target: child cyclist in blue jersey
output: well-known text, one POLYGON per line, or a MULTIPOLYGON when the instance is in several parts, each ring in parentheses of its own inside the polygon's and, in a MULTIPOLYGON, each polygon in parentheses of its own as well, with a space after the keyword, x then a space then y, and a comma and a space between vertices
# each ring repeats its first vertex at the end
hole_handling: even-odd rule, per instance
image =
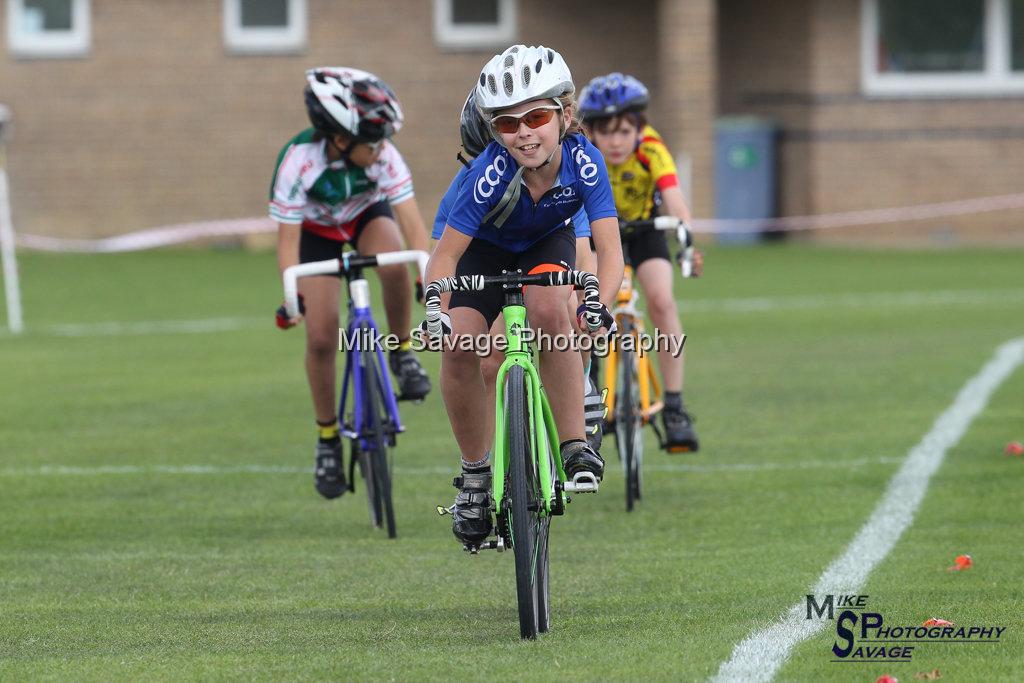
MULTIPOLYGON (((280 153, 270 192, 270 216, 279 223, 278 258, 280 271, 298 263, 339 258, 346 244, 353 244, 359 253, 368 255, 403 249, 402 236, 410 249, 427 249, 427 234, 414 197, 410 171, 389 138, 400 129, 404 118, 397 98, 386 84, 368 72, 342 67, 323 67, 306 72, 305 104, 312 127, 295 136, 280 153)), ((305 277, 300 284, 300 305, 303 309, 307 333, 306 366, 318 428, 315 473, 315 489, 326 498, 337 498, 347 489, 336 412, 335 361, 337 355, 339 284, 335 277, 305 277)), ((422 399, 430 390, 429 379, 409 347, 412 289, 404 265, 375 268, 382 285, 384 305, 390 329, 400 337, 400 347, 390 353, 390 366, 397 379, 401 399, 422 399)), ((297 324, 302 318, 289 319, 281 307, 276 321, 283 329, 297 324)))
MULTIPOLYGON (((463 151, 472 159, 480 155, 492 140, 489 123, 482 118, 477 107, 474 87, 469 93, 460 116, 460 137, 463 151)), ((606 412, 602 395, 586 376, 586 392, 583 404, 587 442, 598 452, 601 444, 603 418, 606 412)), ((462 164, 440 202, 434 221, 431 237, 435 241, 440 239, 447 223, 447 218, 469 173, 470 163, 460 152, 456 157, 462 164)), ((591 226, 585 210, 582 206, 570 220, 573 227, 577 246, 576 269, 595 273, 596 260, 591 248, 591 226)), ((495 382, 503 357, 501 353, 493 352, 482 359, 481 368, 488 394, 487 399, 488 404, 493 403, 495 382)), ((491 336, 498 336, 504 332, 503 316, 499 316, 492 325, 491 336)), ((572 293, 567 301, 571 317, 575 317, 576 306, 581 302, 572 293)), ((589 352, 584 357, 584 366, 589 360, 589 352)), ((444 294, 445 305, 448 295, 444 294)))
MULTIPOLYGON (((647 88, 634 77, 614 73, 594 78, 584 89, 580 99, 580 109, 586 130, 605 159, 619 217, 623 221, 647 220, 658 213, 689 221, 690 213, 678 183, 676 169, 670 153, 655 130, 648 124, 644 113, 649 99, 647 88)), ((683 333, 672 285, 672 263, 665 233, 652 228, 623 235, 623 252, 627 255, 646 298, 649 314, 655 327, 663 333, 677 337, 683 333)), ((663 416, 665 435, 665 448, 670 452, 698 451, 699 443, 691 418, 683 402, 683 359, 663 350, 657 356, 665 388, 663 416)), ((703 256, 696 250, 693 263, 694 275, 702 273, 703 256)))
MULTIPOLYGON (((574 227, 566 222, 584 206, 599 255, 598 272, 602 302, 610 303, 622 279, 622 263, 615 208, 603 161, 597 149, 574 130, 575 90, 569 69, 558 52, 541 46, 515 45, 492 58, 484 67, 475 91, 475 103, 493 139, 469 167, 428 266, 428 281, 456 275, 500 274, 504 270, 521 269, 524 273, 573 268, 577 259, 574 227)), ((489 448, 493 432, 493 409, 486 401, 487 392, 476 352, 445 349, 442 358, 441 381, 443 398, 462 458, 463 474, 456 481, 459 489, 453 512, 453 532, 465 544, 478 544, 492 531, 489 503, 491 481, 489 448)), ((560 448, 567 477, 584 470, 602 478, 604 462, 584 439, 582 362, 577 351, 549 349, 541 352, 540 369, 561 441, 560 448)), ((501 311, 503 298, 499 289, 451 294, 445 333, 476 336, 486 334, 501 311)), ((570 335, 574 329, 566 304, 570 291, 565 287, 536 287, 524 291, 531 324, 548 335, 570 335)), ((601 311, 601 320, 610 328, 612 323, 606 304, 601 311)))

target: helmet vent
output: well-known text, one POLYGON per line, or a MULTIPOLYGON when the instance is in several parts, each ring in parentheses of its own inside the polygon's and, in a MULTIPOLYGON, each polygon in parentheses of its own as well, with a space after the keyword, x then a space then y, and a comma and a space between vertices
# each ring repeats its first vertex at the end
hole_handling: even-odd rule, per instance
POLYGON ((503 75, 503 87, 506 95, 511 96, 514 91, 514 81, 511 72, 507 71, 503 75))
POLYGON ((489 74, 487 76, 488 88, 492 95, 497 95, 497 89, 496 82, 494 76, 489 74))
POLYGON ((480 78, 480 86, 483 87, 486 85, 486 75, 483 73, 481 73, 480 78))
POLYGON ((538 74, 542 68, 543 60, 539 59, 536 63, 535 68, 535 70, 538 74))
POLYGON ((519 47, 517 46, 512 46, 509 50, 509 52, 514 53, 518 53, 519 49, 519 47))
POLYGON ((522 71, 523 82, 525 86, 529 86, 531 78, 531 71, 528 65, 524 65, 522 71))
POLYGON ((548 63, 551 64, 554 60, 555 54, 550 48, 547 52, 548 63))
POLYGON ((504 68, 511 68, 514 64, 514 56, 510 54, 505 57, 504 64, 504 68))

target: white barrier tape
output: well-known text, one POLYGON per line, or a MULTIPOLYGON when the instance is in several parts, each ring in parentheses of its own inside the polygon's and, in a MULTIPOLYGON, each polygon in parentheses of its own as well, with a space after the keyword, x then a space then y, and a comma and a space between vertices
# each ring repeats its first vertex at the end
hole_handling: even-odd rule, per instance
POLYGON ((139 231, 102 239, 71 239, 23 234, 16 235, 18 245, 25 248, 45 251, 68 252, 98 252, 107 253, 145 250, 207 238, 236 236, 274 232, 277 223, 268 218, 248 218, 181 224, 139 231))
POLYGON ((766 219, 697 219, 690 222, 694 232, 708 233, 731 232, 798 231, 863 226, 948 217, 1005 210, 1024 209, 1024 193, 1013 194, 918 205, 827 214, 796 216, 766 219))
MULTIPOLYGON (((864 226, 939 218, 998 211, 1024 209, 1024 193, 927 204, 837 213, 786 217, 767 219, 695 219, 690 224, 694 232, 706 233, 780 231, 797 231, 864 226)), ((104 239, 72 239, 26 234, 16 234, 17 245, 24 248, 45 251, 68 252, 122 252, 143 250, 190 242, 198 239, 268 233, 276 230, 276 224, 270 218, 249 218, 181 224, 134 232, 104 239)))

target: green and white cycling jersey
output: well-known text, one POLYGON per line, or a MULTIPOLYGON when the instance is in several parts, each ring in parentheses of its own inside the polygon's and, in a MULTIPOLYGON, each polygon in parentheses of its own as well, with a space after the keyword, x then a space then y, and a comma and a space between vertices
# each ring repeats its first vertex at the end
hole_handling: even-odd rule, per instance
POLYGON ((327 140, 313 141, 314 130, 310 128, 300 133, 287 143, 279 155, 270 191, 269 216, 280 223, 298 224, 325 237, 341 240, 351 239, 351 223, 373 204, 386 199, 393 206, 413 197, 413 185, 410 172, 396 147, 385 140, 377 160, 369 167, 348 166, 343 160, 329 162, 326 155, 327 140))

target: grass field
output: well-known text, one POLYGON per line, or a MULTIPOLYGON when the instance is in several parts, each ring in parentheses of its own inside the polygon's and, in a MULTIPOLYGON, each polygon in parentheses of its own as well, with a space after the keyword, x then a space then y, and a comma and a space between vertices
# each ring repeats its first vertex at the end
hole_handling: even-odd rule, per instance
MULTIPOLYGON (((1002 343, 1024 335, 1024 250, 893 252, 774 246, 710 250, 704 279, 677 284, 687 332, 687 402, 699 418, 700 454, 671 457, 647 448, 644 500, 628 515, 611 439, 605 451, 611 467, 600 494, 576 500, 552 531, 553 632, 536 642, 518 641, 511 555, 464 555, 433 506, 450 503, 457 454, 437 391, 422 406, 402 406, 409 432, 399 438, 396 471, 397 541, 369 527, 363 493, 328 503, 313 491, 311 410, 302 368, 302 331, 278 332, 270 319, 280 299, 272 255, 227 251, 165 251, 109 256, 20 255, 28 333, 0 339, 0 680, 436 679, 705 680, 715 674, 737 643, 799 601, 867 520, 901 461, 1002 343)), ((912 625, 937 616, 960 624, 1007 625, 1000 644, 922 644, 909 664, 831 663, 832 627, 796 647, 777 679, 873 681, 887 671, 905 682, 937 667, 948 682, 1024 680, 1024 537, 1021 499, 1024 459, 1003 456, 1006 442, 1024 439, 1024 370, 1004 382, 938 471, 911 527, 861 589, 889 622, 912 625), (971 553, 976 566, 964 572, 945 571, 958 553, 971 553)), ((437 357, 424 361, 436 380, 437 357)))

